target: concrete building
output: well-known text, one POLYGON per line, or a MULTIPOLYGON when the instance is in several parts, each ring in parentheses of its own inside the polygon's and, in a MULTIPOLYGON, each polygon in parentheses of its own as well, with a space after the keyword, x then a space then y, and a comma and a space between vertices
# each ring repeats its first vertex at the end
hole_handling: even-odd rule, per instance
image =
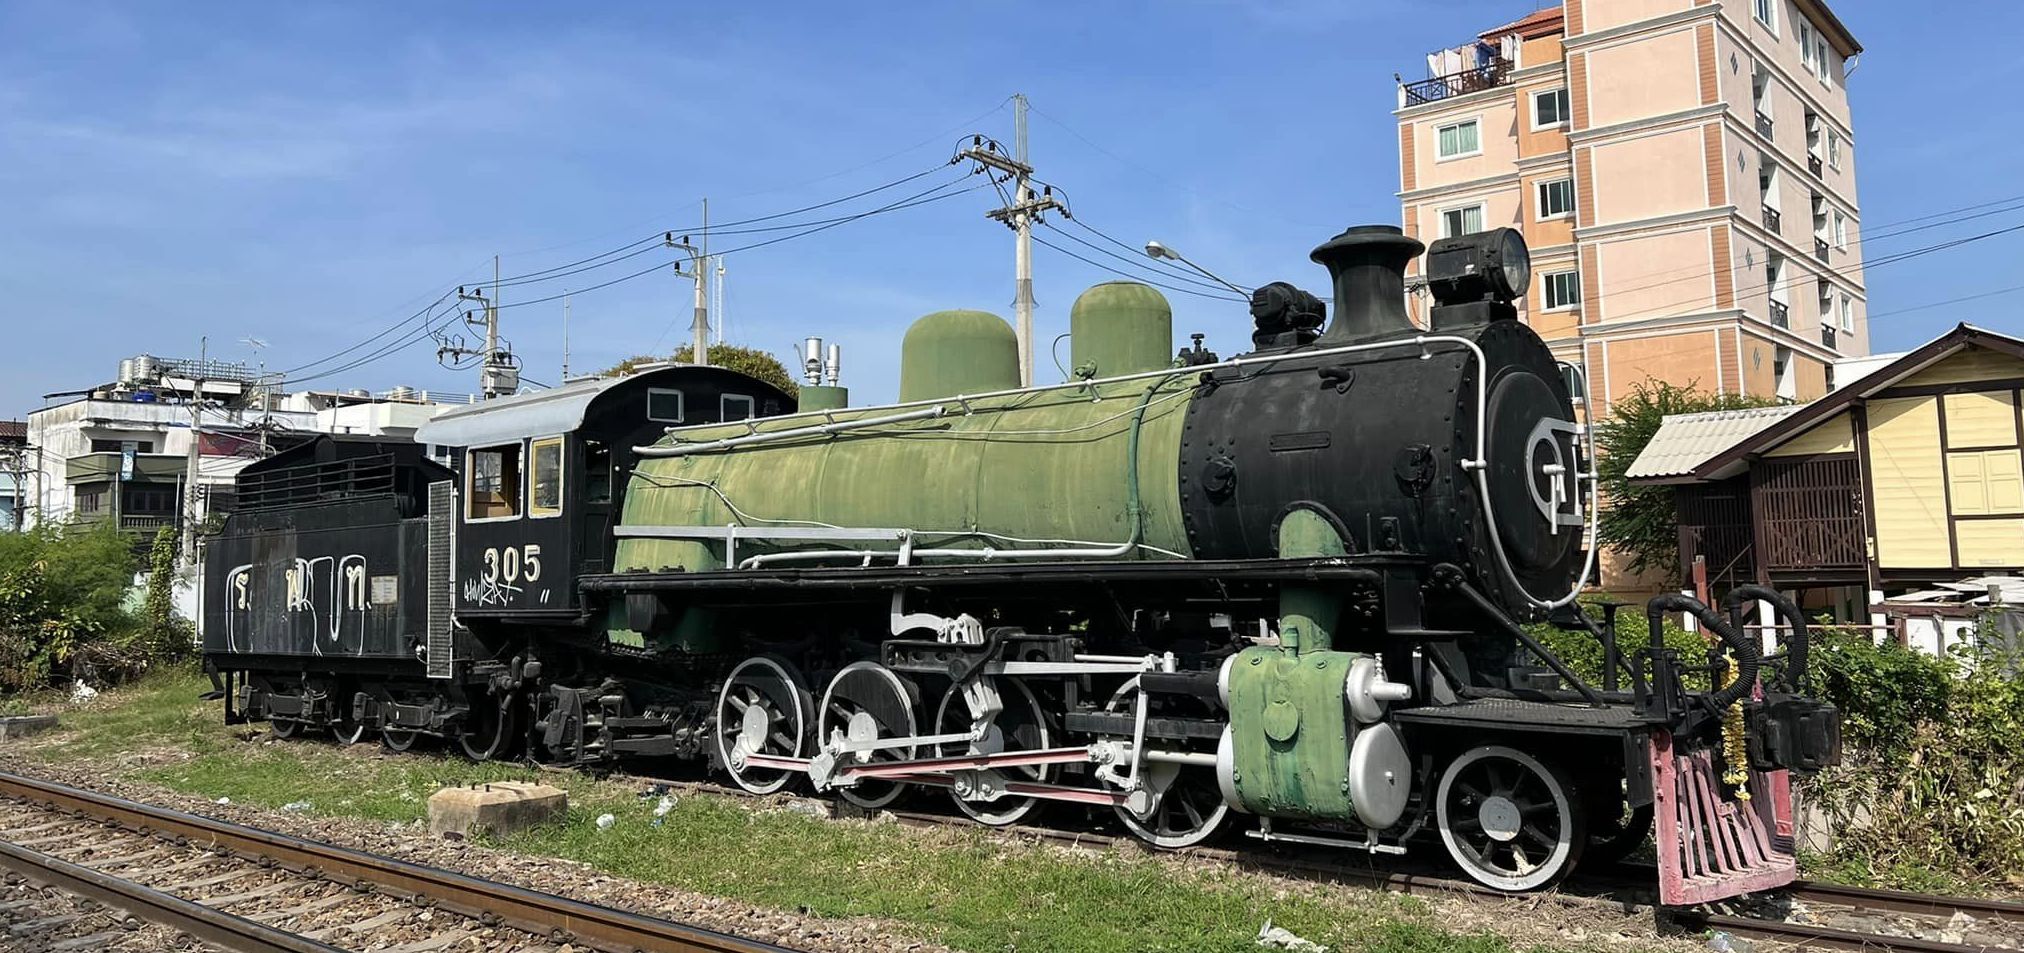
POLYGON ((1428 57, 1429 79, 1400 84, 1397 111, 1404 229, 1423 240, 1503 226, 1521 229, 1533 251, 1535 278, 1520 312, 1565 361, 1586 365, 1592 406, 1599 415, 1640 380, 1655 379, 1707 389, 1810 401, 1832 390, 1834 360, 1868 353, 1853 134, 1845 77, 1861 45, 1819 0, 1566 0, 1428 57))
POLYGON ((410 437, 421 423, 453 402, 470 402, 467 395, 434 395, 404 387, 378 395, 361 390, 278 393, 242 364, 169 360, 143 356, 121 362, 119 379, 86 390, 49 396, 68 400, 30 412, 27 423, 27 524, 73 519, 113 519, 121 528, 142 534, 179 521, 189 506, 190 449, 196 444, 196 518, 229 506, 234 478, 246 464, 322 432, 410 437))
POLYGON ((13 420, 0 420, 0 532, 13 532, 22 525, 23 492, 28 482, 30 459, 27 447, 27 427, 25 421, 13 420))

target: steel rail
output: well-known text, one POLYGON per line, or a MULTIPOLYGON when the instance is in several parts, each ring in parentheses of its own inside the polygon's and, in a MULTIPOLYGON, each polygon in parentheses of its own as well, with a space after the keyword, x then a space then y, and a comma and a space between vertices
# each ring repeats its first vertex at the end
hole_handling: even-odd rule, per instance
MULTIPOLYGON (((140 833, 178 838, 258 859, 292 871, 370 887, 396 896, 426 900, 449 912, 570 943, 620 953, 795 953, 790 948, 485 880, 445 870, 153 806, 43 780, 0 772, 0 796, 104 821, 140 833)), ((260 950, 327 950, 319 947, 265 947, 260 950)))
POLYGON ((340 948, 309 939, 104 873, 0 840, 0 867, 42 884, 104 904, 151 923, 165 925, 200 940, 235 953, 342 953, 340 948))
POLYGON ((1762 940, 1814 948, 1860 951, 1895 950, 1907 953, 1987 953, 1988 947, 1842 929, 1820 925, 1790 922, 1692 910, 1668 911, 1668 918, 1683 927, 1698 930, 1716 930, 1749 939, 1762 940))
MULTIPOLYGON (((1650 897, 1653 870, 1626 865, 1594 876, 1576 872, 1573 892, 1554 891, 1523 896, 1570 907, 1590 906, 1623 909, 1625 904, 1651 906, 1660 921, 1695 930, 1718 930, 1747 938, 1859 951, 1898 950, 1908 953, 1988 953, 1985 947, 1727 914, 1698 908, 1665 908, 1626 896, 1650 897)), ((1358 884, 1388 892, 1510 899, 1513 895, 1468 880, 1306 856, 1275 855, 1196 845, 1172 853, 1295 876, 1358 884)), ((1958 911, 2024 923, 2024 903, 1976 898, 1953 897, 1802 881, 1777 891, 1798 900, 1864 909, 1937 917, 1958 911)), ((1102 848, 1141 843, 1134 838, 1022 825, 1000 829, 1010 835, 1031 837, 1070 848, 1102 848)), ((892 812, 900 823, 918 827, 973 826, 962 818, 919 811, 892 812)), ((694 786, 738 796, 742 791, 705 785, 694 786)))

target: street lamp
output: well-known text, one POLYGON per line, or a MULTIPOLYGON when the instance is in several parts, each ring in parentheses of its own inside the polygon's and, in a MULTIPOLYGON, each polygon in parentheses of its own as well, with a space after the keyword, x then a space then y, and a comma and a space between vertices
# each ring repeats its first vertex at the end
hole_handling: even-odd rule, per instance
POLYGON ((1234 284, 1211 272, 1156 240, 1149 240, 1143 249, 1148 256, 1157 260, 1162 259, 1178 262, 1203 275, 1246 297, 1250 296, 1250 291, 1234 284))

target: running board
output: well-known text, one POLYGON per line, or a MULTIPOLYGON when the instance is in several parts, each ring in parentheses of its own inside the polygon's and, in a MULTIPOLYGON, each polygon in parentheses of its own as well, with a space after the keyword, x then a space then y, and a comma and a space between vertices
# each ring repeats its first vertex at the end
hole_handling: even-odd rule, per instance
POLYGON ((1738 798, 1723 785, 1711 748, 1702 746, 1678 752, 1668 731, 1654 729, 1650 737, 1661 904, 1672 906, 1695 905, 1789 885, 1798 879, 1793 833, 1793 814, 1788 773, 1750 771, 1747 799, 1738 798))
MULTIPOLYGON (((982 755, 963 755, 894 762, 869 762, 829 766, 817 765, 825 758, 800 758, 761 754, 744 755, 745 766, 802 773, 817 781, 817 790, 851 786, 863 781, 878 780, 951 788, 958 788, 962 775, 980 771, 1054 764, 1085 763, 1099 760, 1090 747, 1067 747, 982 755)), ((1006 779, 1000 784, 1000 796, 1027 797, 1100 806, 1126 805, 1129 796, 1126 792, 1006 779)))

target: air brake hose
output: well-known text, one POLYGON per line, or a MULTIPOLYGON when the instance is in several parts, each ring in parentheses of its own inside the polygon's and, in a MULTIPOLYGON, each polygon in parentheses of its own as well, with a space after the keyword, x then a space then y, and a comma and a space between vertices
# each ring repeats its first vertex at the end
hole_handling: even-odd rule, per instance
POLYGON ((1745 602, 1756 600, 1769 601, 1791 629, 1786 645, 1787 662, 1781 684, 1787 690, 1805 695, 1809 685, 1807 662, 1810 637, 1807 619, 1798 606, 1778 591, 1757 584, 1747 584, 1731 590, 1722 601, 1722 611, 1733 620, 1737 620, 1739 610, 1745 602))
POLYGON ((1755 685, 1761 659, 1760 652, 1713 609, 1691 597, 1676 593, 1664 593, 1647 602, 1647 617, 1652 648, 1663 648, 1664 614, 1669 611, 1681 611, 1690 614, 1729 647, 1735 658, 1737 667, 1736 677, 1732 683, 1711 693, 1709 703, 1717 711, 1726 709, 1750 692, 1755 685))

